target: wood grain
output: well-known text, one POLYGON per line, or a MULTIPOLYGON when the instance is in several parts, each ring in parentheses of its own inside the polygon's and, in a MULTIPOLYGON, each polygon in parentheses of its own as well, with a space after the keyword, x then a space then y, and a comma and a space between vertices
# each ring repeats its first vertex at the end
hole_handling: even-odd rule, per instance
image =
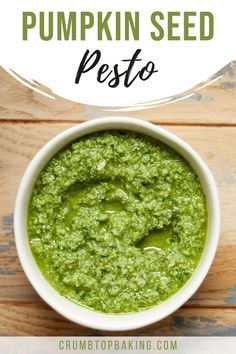
POLYGON ((106 109, 85 105, 75 103, 57 96, 53 99, 48 98, 38 93, 23 85, 8 74, 4 69, 0 67, 0 120, 30 120, 81 121, 102 116, 115 115, 126 115, 156 122, 174 124, 178 123, 205 124, 236 124, 235 120, 236 114, 236 102, 235 98, 236 88, 236 61, 233 61, 217 74, 220 79, 202 89, 193 91, 191 95, 187 98, 183 99, 184 94, 179 96, 180 101, 139 111, 126 112, 124 109, 122 112, 112 112, 106 109))
POLYGON ((174 103, 133 112, 112 112, 95 107, 78 104, 59 97, 52 100, 41 95, 20 84, 0 67, 0 201, 0 335, 143 335, 236 335, 236 184, 236 60, 220 71, 221 78, 210 85, 194 92, 189 97, 174 103), (116 333, 102 332, 82 327, 67 321, 47 306, 39 297, 29 283, 18 261, 13 234, 13 211, 16 192, 22 175, 27 165, 39 148, 57 133, 78 122, 112 114, 131 116, 161 124, 165 123, 164 127, 180 136, 196 149, 207 163, 216 178, 221 200, 221 239, 215 259, 208 275, 200 288, 184 307, 166 319, 149 327, 127 333, 116 333))
POLYGON ((236 336, 236 309, 210 309, 206 308, 194 309, 189 309, 183 308, 174 314, 159 322, 147 327, 133 331, 125 332, 116 332, 100 331, 82 327, 67 320, 52 310, 44 303, 41 303, 34 306, 31 304, 18 305, 14 304, 9 305, 3 304, 0 305, 1 320, 0 325, 0 336, 9 335, 9 333, 14 336, 29 336, 27 335, 39 336, 106 336, 126 335, 133 336, 177 336, 181 335, 190 336, 196 335, 203 336, 209 335, 216 336, 220 335, 229 336, 236 336))

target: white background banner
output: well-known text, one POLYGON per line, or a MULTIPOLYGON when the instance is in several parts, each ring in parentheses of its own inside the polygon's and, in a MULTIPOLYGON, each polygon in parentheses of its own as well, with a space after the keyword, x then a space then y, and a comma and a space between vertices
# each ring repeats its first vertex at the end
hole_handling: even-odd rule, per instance
POLYGON ((153 102, 177 95, 208 79, 232 60, 236 58, 236 49, 235 38, 236 28, 235 13, 236 7, 235 0, 167 0, 163 1, 157 0, 140 1, 134 0, 122 0, 118 1, 96 0, 81 1, 75 0, 59 0, 55 1, 45 0, 9 0, 0 2, 0 36, 1 45, 0 64, 23 83, 51 97, 58 95, 77 102, 102 106, 132 106, 143 103, 153 102), (107 85, 114 75, 114 67, 117 63, 119 73, 126 72, 129 62, 121 60, 130 60, 137 49, 142 49, 134 65, 130 77, 132 79, 150 61, 154 62, 156 71, 148 80, 144 81, 138 77, 129 88, 124 86, 125 75, 121 75, 119 84, 116 88, 112 88, 107 85), (78 68, 86 50, 91 54, 96 50, 101 50, 101 57, 95 67, 88 72, 82 74, 79 84, 75 84, 75 79, 78 68), (68 41, 60 37, 58 26, 58 12, 63 12, 67 22, 70 12, 76 12, 76 25, 73 40, 71 31, 68 41), (127 12, 131 12, 134 20, 134 13, 139 12, 139 37, 136 41, 130 31, 129 41, 125 39, 125 24, 127 12), (111 12, 107 21, 110 37, 103 31, 101 41, 98 32, 99 12, 102 12, 103 20, 108 12, 111 12), (200 40, 201 31, 207 38, 209 27, 209 17, 200 14, 210 12, 214 18, 214 32, 211 40, 200 40), (110 73, 109 78, 102 83, 97 81, 98 69, 104 64, 108 65, 106 73, 110 73), (33 12, 34 16, 28 16, 26 20, 28 25, 27 40, 23 40, 23 12, 33 12), (49 12, 53 13, 52 25, 53 30, 48 40, 42 40, 39 33, 49 34, 49 12), (192 13, 188 18, 189 28, 184 28, 184 16, 185 12, 192 13), (195 40, 184 40, 184 29, 195 40), (156 41, 152 37, 163 35, 163 39, 156 41), (178 12, 169 19, 168 12, 178 12), (44 18, 40 19, 40 12, 44 12, 44 18), (170 40, 171 37, 179 37, 179 40, 170 40), (81 13, 84 13, 84 29, 81 13), (169 34, 168 25, 172 28, 169 34), (201 24, 201 17, 205 25, 201 24), (156 12, 156 16, 151 16, 156 12))
POLYGON ((236 337, 0 337, 0 354, 38 354, 81 353, 85 354, 98 353, 110 354, 121 353, 142 354, 153 353, 162 354, 164 353, 169 354, 235 354, 236 346, 236 337))

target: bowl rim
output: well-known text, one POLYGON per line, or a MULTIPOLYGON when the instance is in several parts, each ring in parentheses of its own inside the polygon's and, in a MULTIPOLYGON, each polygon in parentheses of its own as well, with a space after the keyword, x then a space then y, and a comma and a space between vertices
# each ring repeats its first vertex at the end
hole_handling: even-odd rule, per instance
POLYGON ((38 151, 29 164, 24 173, 19 186, 16 197, 14 213, 14 234, 18 256, 23 269, 29 281, 40 297, 56 311, 71 321, 84 326, 100 330, 115 331, 120 331, 131 330, 143 327, 159 321, 168 316, 178 309, 194 294, 201 284, 206 276, 213 261, 216 252, 220 234, 220 206, 218 193, 215 181, 212 174, 206 164, 194 149, 183 140, 174 134, 165 129, 147 121, 139 119, 127 117, 118 117, 112 116, 110 117, 93 119, 71 127, 63 131, 55 136, 50 140, 38 151), (208 222, 209 226, 203 253, 197 267, 187 282, 173 295, 161 304, 154 306, 149 309, 134 313, 122 314, 107 314, 94 311, 79 305, 69 305, 64 302, 70 303, 70 301, 60 295, 47 281, 43 276, 36 263, 28 245, 27 251, 28 237, 26 229, 26 219, 28 207, 28 203, 32 190, 28 188, 30 184, 33 186, 37 177, 51 158, 64 146, 84 135, 98 131, 111 130, 129 130, 152 136, 170 146, 186 159, 191 165, 195 164, 194 169, 199 177, 207 197, 208 208, 210 208, 211 216, 208 215, 208 222), (82 317, 73 311, 73 306, 76 306, 82 314, 82 317), (161 311, 151 311, 158 308, 161 311), (60 300, 65 305, 61 306, 60 300), (35 274, 38 273, 37 280, 35 274))

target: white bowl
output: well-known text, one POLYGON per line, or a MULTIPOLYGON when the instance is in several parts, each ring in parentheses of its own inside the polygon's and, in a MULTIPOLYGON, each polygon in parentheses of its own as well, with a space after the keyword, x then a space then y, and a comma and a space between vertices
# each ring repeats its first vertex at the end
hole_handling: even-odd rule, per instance
POLYGON ((16 200, 14 218, 14 225, 16 245, 20 261, 27 276, 34 288, 41 297, 46 302, 54 309, 62 315, 72 321, 82 325, 96 329, 114 331, 129 330, 139 328, 161 320, 175 311, 185 303, 196 291, 204 279, 210 267, 214 257, 218 243, 220 226, 220 212, 218 194, 214 179, 210 171, 206 165, 196 152, 187 144, 182 140, 173 134, 159 127, 148 122, 131 118, 121 117, 110 117, 97 119, 80 124, 61 133, 48 142, 36 155, 29 165, 21 181, 16 200), (38 176, 50 159, 63 147, 74 140, 86 134, 108 129, 115 129, 130 130, 145 134, 155 138, 170 146, 186 159, 190 164, 198 175, 207 198, 208 212, 208 228, 207 237, 204 250, 198 266, 191 277, 181 289, 167 300, 161 304, 137 313, 125 314, 105 314, 91 310, 73 303, 60 295, 45 279, 37 266, 30 250, 27 233, 26 222, 28 205, 33 187, 38 176))

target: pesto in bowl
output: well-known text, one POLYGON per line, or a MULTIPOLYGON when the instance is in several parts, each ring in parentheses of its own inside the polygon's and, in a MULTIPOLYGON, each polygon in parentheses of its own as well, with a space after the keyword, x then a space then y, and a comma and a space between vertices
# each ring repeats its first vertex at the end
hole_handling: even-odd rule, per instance
POLYGON ((67 146, 51 159, 39 176, 34 186, 28 212, 28 233, 31 250, 40 270, 51 285, 63 296, 79 304, 101 312, 110 313, 123 313, 136 312, 156 305, 166 300, 183 286, 190 277, 197 266, 203 250, 207 231, 207 212, 206 199, 198 177, 187 161, 171 148, 153 138, 134 132, 112 130, 86 135, 67 146))

